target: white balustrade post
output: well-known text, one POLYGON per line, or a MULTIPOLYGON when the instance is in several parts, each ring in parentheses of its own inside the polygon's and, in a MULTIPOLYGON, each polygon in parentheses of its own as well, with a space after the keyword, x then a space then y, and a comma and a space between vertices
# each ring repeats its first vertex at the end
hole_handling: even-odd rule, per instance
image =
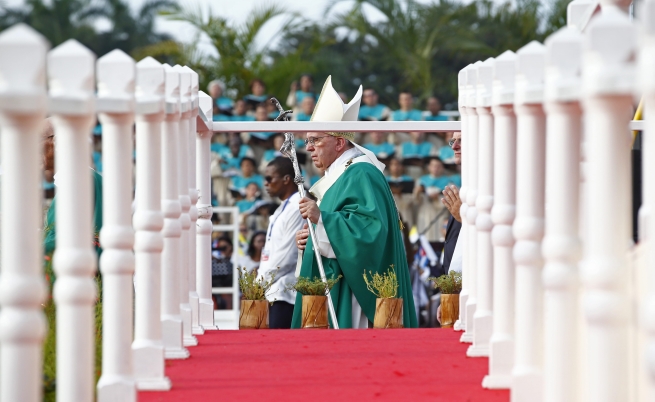
POLYGON ((584 126, 586 140, 587 188, 585 212, 587 232, 584 237, 584 256, 581 271, 584 293, 583 305, 587 326, 587 367, 586 398, 595 402, 630 400, 629 342, 631 299, 628 289, 631 275, 628 252, 632 244, 630 147, 631 137, 628 127, 633 111, 632 89, 635 70, 636 31, 628 16, 609 3, 587 26, 583 42, 583 59, 582 70, 584 126), (619 49, 611 43, 621 43, 619 49), (608 184, 612 189, 608 195, 608 184))
POLYGON ((515 94, 515 111, 517 118, 517 184, 516 217, 514 222, 513 231, 516 241, 513 252, 516 267, 515 288, 515 356, 511 392, 512 401, 540 401, 542 397, 543 337, 543 294, 541 272, 542 264, 541 245, 544 231, 545 175, 545 120, 543 105, 545 47, 534 40, 517 51, 515 94))
POLYGON ((511 374, 514 358, 514 273, 515 268, 512 254, 514 243, 512 228, 515 216, 516 188, 516 118, 514 112, 514 95, 516 56, 513 51, 506 51, 494 60, 492 107, 494 118, 494 204, 492 210, 492 218, 494 225, 492 236, 494 251, 493 292, 493 333, 490 341, 489 358, 489 374, 483 380, 483 387, 495 389, 505 389, 511 386, 511 374))
POLYGON ((139 390, 169 390, 171 386, 170 380, 165 376, 164 349, 162 338, 161 307, 163 230, 164 220, 161 204, 161 174, 162 122, 164 118, 164 91, 165 79, 163 66, 153 58, 147 57, 136 64, 136 151, 138 155, 136 162, 136 186, 138 190, 135 195, 136 206, 133 223, 136 232, 134 249, 136 262, 135 283, 135 331, 132 346, 135 379, 139 390))
MULTIPOLYGON (((214 320, 214 305, 211 292, 212 287, 211 280, 211 235, 213 227, 211 220, 212 215, 211 194, 210 159, 210 146, 212 131, 197 132, 196 145, 196 175, 199 193, 199 202, 197 206, 198 213, 196 253, 197 257, 196 266, 196 285, 199 297, 199 324, 205 330, 217 330, 214 320)), ((201 90, 198 95, 198 104, 209 124, 212 123, 213 99, 201 90)))
POLYGON ((545 263, 543 273, 544 299, 544 330, 544 364, 543 379, 544 401, 558 402, 577 401, 578 366, 577 334, 579 303, 578 265, 581 255, 581 240, 579 236, 580 165, 581 149, 582 112, 579 101, 581 89, 580 73, 582 48, 582 35, 575 28, 565 27, 549 37, 546 41, 545 109, 547 117, 546 162, 546 203, 548 207, 545 217, 545 235, 542 248, 545 263))
MULTIPOLYGON (((465 330, 466 318, 466 306, 469 292, 468 290, 468 239, 467 235, 468 231, 468 223, 466 219, 467 207, 466 200, 468 176, 468 166, 469 162, 465 152, 461 154, 461 169, 462 185, 459 193, 462 204, 460 208, 460 214, 462 221, 462 226, 460 230, 460 234, 457 240, 463 251, 463 255, 467 256, 462 261, 462 287, 459 299, 459 315, 458 319, 454 325, 454 330, 461 331, 465 330)), ((467 115, 465 109, 467 95, 466 90, 468 66, 458 72, 458 88, 459 94, 458 106, 460 114, 461 130, 460 146, 463 150, 466 146, 467 135, 467 115)))
POLYGON ((95 106, 94 83, 95 57, 93 53, 75 40, 68 40, 48 53, 47 65, 49 85, 50 106, 56 138, 55 145, 55 162, 58 180, 56 215, 56 250, 53 257, 53 266, 57 278, 53 290, 57 311, 57 385, 56 390, 57 400, 83 402, 94 400, 95 322, 94 306, 96 302, 97 290, 94 278, 97 268, 97 255, 93 245, 94 232, 100 228, 93 228, 93 173, 90 167, 91 159, 91 130, 95 122, 95 106))
POLYGON ((97 108, 103 129, 102 143, 103 147, 103 227, 100 232, 100 240, 103 250, 100 260, 103 287, 102 374, 97 385, 98 402, 126 401, 136 401, 136 389, 133 374, 131 347, 133 332, 133 278, 135 262, 133 253, 134 233, 131 222, 132 182, 133 129, 135 106, 134 94, 135 86, 135 61, 121 50, 114 50, 99 59, 97 63, 97 108))
POLYGON ((38 229, 41 225, 42 207, 41 180, 41 132, 46 111, 45 60, 49 45, 41 35, 26 25, 20 24, 0 33, 0 128, 2 135, 2 160, 3 164, 1 213, 2 219, 2 272, 0 282, 0 401, 42 402, 43 380, 42 366, 43 356, 42 346, 46 331, 46 323, 41 304, 45 299, 47 291, 42 270, 42 238, 38 229))
POLYGON ((192 314, 189 299, 189 281, 190 273, 189 260, 190 248, 189 231, 191 224, 190 213, 191 200, 189 194, 189 176, 188 172, 189 166, 189 122, 191 115, 191 74, 180 65, 175 65, 174 69, 180 74, 180 105, 181 117, 179 122, 178 143, 178 187, 181 210, 180 220, 182 229, 181 238, 179 271, 180 277, 180 306, 183 323, 183 346, 197 346, 197 339, 192 334, 191 318, 192 314))
POLYGON ((204 334, 204 330, 199 324, 199 299, 197 291, 196 278, 196 258, 197 226, 198 215, 197 204, 199 195, 196 183, 196 142, 198 107, 199 78, 197 73, 185 65, 184 69, 188 71, 191 76, 191 114, 189 120, 188 146, 189 164, 188 175, 189 184, 190 208, 189 213, 190 217, 189 242, 189 301, 191 308, 191 330, 193 335, 200 335, 204 334))
POLYGON ((189 355, 189 351, 182 345, 183 327, 180 305, 180 280, 181 274, 180 239, 182 232, 180 217, 182 209, 179 196, 178 175, 179 164, 178 159, 180 116, 180 74, 171 66, 164 64, 165 74, 165 91, 166 113, 165 119, 162 125, 162 166, 161 170, 162 196, 161 206, 164 216, 164 226, 163 230, 164 244, 162 255, 162 279, 161 312, 163 339, 166 359, 186 359, 189 355))
POLYGON ((466 102, 467 126, 467 137, 462 148, 462 155, 466 154, 468 171, 468 179, 466 197, 467 244, 467 253, 462 258, 468 259, 467 274, 469 293, 466 306, 459 306, 466 309, 466 316, 465 331, 460 340, 461 342, 472 343, 474 335, 474 317, 477 300, 477 269, 478 257, 476 220, 477 216, 476 201, 478 194, 478 125, 479 119, 476 111, 477 71, 481 62, 479 61, 468 67, 466 71, 467 81, 466 88, 467 98, 466 102))
MULTIPOLYGON (((655 0, 646 0, 642 5, 641 12, 643 17, 641 19, 644 30, 642 38, 642 44, 638 57, 638 65, 637 84, 635 88, 635 94, 643 94, 643 101, 644 113, 646 117, 644 130, 642 138, 643 202, 642 208, 646 208, 650 211, 655 211, 655 137, 655 118, 651 118, 655 115, 655 77, 652 73, 655 69, 655 0)), ((655 396, 655 256, 655 247, 653 237, 655 233, 655 215, 649 213, 646 224, 648 234, 647 264, 649 273, 648 280, 648 292, 647 301, 641 310, 641 321, 647 337, 647 346, 644 359, 647 363, 647 372, 649 381, 647 385, 648 397, 652 400, 655 396)), ((646 228, 640 227, 640 233, 646 228)))
POLYGON ((476 201, 477 215, 476 220, 478 256, 477 263, 477 304, 474 316, 474 329, 473 345, 466 351, 468 356, 472 357, 489 356, 489 342, 492 332, 493 254, 491 239, 491 233, 493 225, 491 218, 491 211, 493 204, 493 182, 494 124, 491 112, 492 86, 494 58, 490 58, 481 63, 478 68, 476 103, 476 110, 478 117, 478 196, 476 201))

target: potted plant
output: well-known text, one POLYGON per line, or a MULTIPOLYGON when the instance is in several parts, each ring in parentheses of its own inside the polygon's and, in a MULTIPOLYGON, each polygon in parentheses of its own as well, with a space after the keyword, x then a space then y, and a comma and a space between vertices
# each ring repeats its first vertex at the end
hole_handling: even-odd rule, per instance
POLYGON ((336 278, 328 279, 327 284, 323 282, 321 278, 315 277, 312 279, 299 277, 296 283, 288 287, 289 290, 293 289, 302 295, 302 316, 301 327, 308 329, 328 329, 328 305, 327 294, 342 276, 340 275, 336 278))
POLYGON ((257 279, 256 271, 248 272, 246 267, 238 268, 239 277, 238 280, 242 295, 239 322, 239 329, 268 329, 269 321, 269 303, 266 297, 269 290, 274 282, 276 271, 271 274, 270 280, 267 281, 263 278, 257 279))
POLYGON ((374 273, 368 278, 365 270, 364 273, 364 280, 369 291, 376 295, 376 308, 374 320, 374 328, 403 328, 403 298, 397 298, 398 283, 394 268, 392 264, 389 271, 384 274, 374 273))
POLYGON ((434 287, 441 291, 441 327, 446 328, 452 328, 459 315, 459 294, 462 288, 462 278, 460 272, 450 271, 448 275, 443 275, 437 278, 428 278, 434 283, 434 287))

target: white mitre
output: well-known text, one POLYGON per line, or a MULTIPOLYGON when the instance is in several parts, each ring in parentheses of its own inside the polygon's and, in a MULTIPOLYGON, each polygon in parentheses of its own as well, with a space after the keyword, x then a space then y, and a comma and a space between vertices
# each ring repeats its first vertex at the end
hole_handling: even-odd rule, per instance
MULTIPOLYGON (((337 92, 333 87, 331 81, 331 76, 328 76, 311 117, 310 121, 324 122, 343 121, 357 121, 358 117, 362 94, 363 90, 361 84, 354 98, 348 104, 344 104, 341 98, 337 92)), ((378 160, 374 153, 359 145, 354 142, 354 132, 327 132, 326 134, 347 139, 375 166, 383 173, 385 165, 378 160)))

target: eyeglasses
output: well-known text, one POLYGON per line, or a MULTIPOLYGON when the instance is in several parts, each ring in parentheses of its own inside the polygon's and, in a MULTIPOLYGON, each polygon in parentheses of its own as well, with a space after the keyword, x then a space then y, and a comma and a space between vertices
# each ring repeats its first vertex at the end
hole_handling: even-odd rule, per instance
POLYGON ((275 177, 269 176, 265 176, 264 179, 265 182, 272 182, 274 178, 275 177))
POLYGON ((321 139, 323 138, 330 137, 330 135, 324 135, 326 136, 322 136, 307 138, 308 139, 304 140, 304 143, 306 147, 310 145, 313 146, 317 145, 316 144, 316 141, 321 139))
POLYGON ((457 138, 459 139, 451 139, 448 143, 448 144, 452 149, 457 142, 461 147, 461 139, 457 138))

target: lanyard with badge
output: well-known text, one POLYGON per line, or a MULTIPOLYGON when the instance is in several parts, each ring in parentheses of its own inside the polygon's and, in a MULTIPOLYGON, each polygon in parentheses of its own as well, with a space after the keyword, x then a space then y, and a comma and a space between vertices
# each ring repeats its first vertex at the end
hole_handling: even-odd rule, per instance
POLYGON ((269 261, 270 252, 269 247, 273 229, 275 224, 284 211, 290 200, 297 192, 292 193, 285 201, 280 212, 271 223, 269 229, 267 236, 266 242, 263 250, 262 251, 261 261, 269 261))

